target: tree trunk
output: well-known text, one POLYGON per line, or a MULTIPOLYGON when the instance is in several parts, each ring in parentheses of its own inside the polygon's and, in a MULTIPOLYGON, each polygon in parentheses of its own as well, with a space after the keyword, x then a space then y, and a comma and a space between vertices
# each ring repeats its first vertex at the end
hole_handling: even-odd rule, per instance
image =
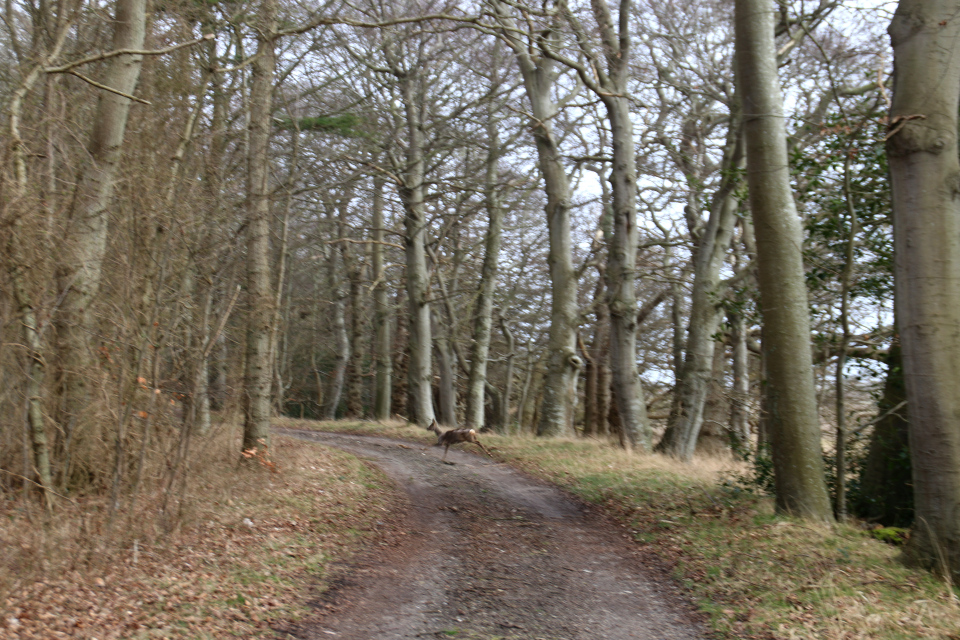
POLYGON ((952 573, 954 582, 960 579, 960 396, 955 389, 960 376, 960 238, 960 166, 957 143, 958 98, 960 94, 960 23, 955 0, 901 0, 889 29, 894 51, 894 92, 887 145, 892 181, 895 246, 896 302, 906 384, 916 520, 907 553, 921 563, 952 573))
POLYGON ((502 228, 503 212, 499 195, 499 176, 498 165, 501 151, 497 128, 499 123, 491 118, 487 125, 488 143, 485 177, 485 204, 489 219, 485 241, 485 249, 475 313, 467 392, 466 413, 466 427, 483 429, 485 388, 492 322, 493 296, 496 287, 502 228))
MULTIPOLYGON (((342 281, 344 241, 331 246, 328 264, 328 282, 332 303, 332 327, 335 343, 335 365, 329 376, 326 391, 324 395, 323 418, 331 421, 336 418, 341 399, 347 368, 350 358, 350 341, 347 330, 346 313, 346 295, 342 281)), ((345 239, 345 225, 338 221, 338 240, 345 239)))
POLYGON ((506 319, 501 315, 499 319, 500 326, 506 343, 506 360, 504 388, 501 405, 501 418, 497 430, 500 433, 506 433, 509 424, 510 402, 512 394, 514 373, 515 351, 515 339, 513 334, 509 327, 506 319))
POLYGON ((407 325, 409 320, 409 311, 405 308, 404 301, 405 289, 399 288, 396 295, 396 331, 391 355, 394 360, 395 382, 392 389, 392 398, 391 403, 394 412, 410 421, 410 416, 408 410, 408 387, 409 345, 407 325))
POLYGON ((743 154, 741 133, 734 117, 734 122, 729 129, 723 163, 725 178, 714 198, 707 224, 702 231, 695 256, 690 316, 683 363, 676 390, 678 396, 670 424, 658 446, 659 450, 689 462, 694 455, 703 421, 703 413, 711 382, 713 357, 716 346, 714 337, 719 327, 723 312, 718 303, 722 298, 720 272, 733 235, 739 203, 735 188, 739 181, 737 174, 742 165, 743 154))
POLYGON ((911 478, 911 466, 906 401, 906 393, 900 346, 896 337, 885 360, 888 368, 882 397, 877 407, 879 418, 873 429, 866 458, 860 475, 859 490, 852 496, 851 509, 858 516, 869 521, 881 523, 885 526, 910 527, 914 520, 913 488, 911 478))
POLYGON ((845 263, 841 278, 841 305, 840 314, 841 334, 835 374, 836 451, 835 460, 835 516, 842 521, 847 517, 846 488, 846 451, 847 445, 844 370, 847 359, 847 351, 851 336, 849 312, 850 291, 855 267, 855 251, 858 221, 850 184, 850 156, 851 150, 847 150, 844 167, 844 194, 850 226, 845 255, 845 263))
POLYGON ((403 184, 399 190, 405 213, 406 285, 409 309, 409 319, 408 408, 408 418, 423 427, 428 426, 434 419, 432 396, 432 341, 430 305, 428 300, 429 278, 426 260, 426 217, 424 205, 424 179, 425 163, 423 155, 423 133, 420 118, 420 105, 416 98, 414 89, 415 73, 401 74, 400 82, 406 116, 407 134, 406 166, 403 175, 403 184))
POLYGON ((516 55, 531 109, 531 122, 547 199, 545 211, 547 221, 549 245, 548 261, 551 283, 551 318, 546 359, 547 373, 537 427, 537 435, 554 436, 572 433, 573 408, 576 400, 576 380, 583 362, 576 352, 576 339, 579 317, 577 298, 577 282, 572 259, 570 186, 558 140, 553 131, 553 120, 558 111, 552 93, 556 78, 554 62, 544 57, 535 58, 528 46, 518 39, 515 23, 507 15, 503 4, 495 2, 494 7, 504 27, 500 33, 516 55))
POLYGON ((728 320, 730 327, 732 354, 732 366, 733 382, 730 417, 732 444, 736 452, 742 455, 747 451, 750 445, 749 413, 748 408, 750 386, 749 371, 749 357, 745 324, 739 312, 728 311, 728 320))
POLYGON ((438 377, 438 405, 439 414, 436 418, 440 424, 453 428, 457 428, 458 424, 456 412, 456 391, 454 359, 448 336, 438 331, 435 343, 438 377))
POLYGON ((707 391, 702 412, 702 425, 699 430, 696 446, 697 452, 709 456, 723 456, 729 452, 730 441, 726 421, 729 415, 727 400, 723 383, 725 375, 726 356, 724 346, 721 342, 714 347, 709 381, 707 385, 707 391))
MULTIPOLYGON (((350 334, 349 359, 347 371, 347 387, 346 416, 352 418, 362 418, 364 414, 363 404, 364 388, 363 365, 362 356, 364 352, 361 347, 365 333, 363 318, 362 274, 359 262, 345 242, 344 244, 346 272, 349 278, 350 334)), ((346 224, 346 220, 342 220, 342 224, 346 224)))
POLYGON ((610 177, 612 189, 614 217, 613 221, 614 233, 608 248, 606 272, 610 320, 610 362, 621 429, 630 447, 638 447, 645 451, 651 450, 651 431, 637 368, 636 340, 637 318, 636 283, 636 259, 637 243, 635 147, 626 86, 629 57, 629 40, 624 31, 620 37, 621 49, 608 54, 609 65, 615 69, 615 95, 605 98, 610 125, 613 150, 613 166, 610 177))
POLYGON ((276 61, 275 46, 277 11, 276 0, 261 0, 257 21, 257 53, 252 63, 247 182, 247 287, 248 305, 244 389, 244 424, 242 450, 247 451, 267 446, 269 441, 271 409, 271 387, 273 370, 271 340, 274 311, 273 279, 271 274, 270 201, 269 175, 270 171, 269 142, 272 120, 272 94, 276 61))
POLYGON ((768 376, 766 388, 778 510, 812 520, 829 521, 833 519, 825 481, 812 364, 808 305, 802 260, 802 230, 791 190, 782 104, 780 94, 774 38, 774 7, 765 0, 735 0, 736 49, 746 134, 747 168, 751 212, 756 230, 760 296, 763 319, 763 344, 768 376))
MULTIPOLYGON (((57 270, 57 282, 62 298, 56 319, 62 417, 60 421, 69 441, 73 438, 73 431, 89 404, 87 381, 93 361, 88 337, 95 334, 92 309, 100 287, 103 262, 107 240, 109 213, 131 101, 113 92, 101 91, 86 157, 67 214, 67 228, 57 270)), ((145 38, 146 0, 117 0, 114 25, 113 50, 142 50, 145 38)), ((135 92, 141 69, 142 55, 121 55, 109 59, 103 84, 127 95, 135 92)))
POLYGON ((383 245, 385 233, 384 220, 384 179, 378 176, 373 179, 373 207, 371 256, 373 285, 373 324, 374 328, 373 355, 375 373, 373 417, 377 420, 385 420, 390 419, 392 392, 391 316, 388 299, 389 295, 383 263, 383 245))

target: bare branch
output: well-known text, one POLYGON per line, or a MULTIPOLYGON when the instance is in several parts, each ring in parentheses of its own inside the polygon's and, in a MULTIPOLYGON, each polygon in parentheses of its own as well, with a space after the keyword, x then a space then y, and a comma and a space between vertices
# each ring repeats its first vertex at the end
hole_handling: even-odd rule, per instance
POLYGON ((136 102, 150 106, 152 106, 152 103, 144 99, 123 92, 93 80, 85 76, 74 70, 70 70, 65 72, 76 77, 100 89, 107 91, 136 102))
MULTIPOLYGON (((48 67, 43 70, 47 73, 70 73, 74 68, 95 62, 105 60, 123 55, 138 55, 142 56, 163 55, 184 48, 196 45, 202 43, 215 37, 215 34, 207 34, 198 39, 182 43, 161 49, 151 50, 122 49, 95 54, 79 60, 56 67, 48 67)), ((74 74, 83 79, 87 80, 81 76, 74 74)))

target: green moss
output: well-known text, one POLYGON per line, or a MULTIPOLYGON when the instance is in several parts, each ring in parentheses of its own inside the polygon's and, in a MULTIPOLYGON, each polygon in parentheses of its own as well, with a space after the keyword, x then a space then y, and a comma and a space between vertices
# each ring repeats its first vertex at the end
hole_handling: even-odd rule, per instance
POLYGON ((896 527, 881 527, 869 531, 869 535, 874 538, 883 542, 896 546, 903 546, 909 538, 909 530, 896 527))

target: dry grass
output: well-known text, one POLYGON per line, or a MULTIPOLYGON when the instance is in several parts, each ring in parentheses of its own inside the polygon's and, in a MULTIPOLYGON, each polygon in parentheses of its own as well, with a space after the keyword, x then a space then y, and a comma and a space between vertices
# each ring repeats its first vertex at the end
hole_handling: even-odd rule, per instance
MULTIPOLYGON (((653 550, 672 567, 676 577, 687 586, 701 609, 708 613, 717 637, 737 640, 780 638, 811 640, 960 640, 960 602, 956 593, 930 574, 901 565, 898 549, 872 539, 856 526, 812 526, 800 521, 774 516, 770 499, 749 494, 724 481, 737 466, 732 462, 702 459, 690 466, 656 455, 629 454, 594 441, 498 437, 486 434, 480 438, 498 457, 530 473, 549 480, 615 515, 641 544, 653 550)), ((380 434, 428 442, 434 439, 422 430, 399 423, 301 423, 292 420, 285 425, 380 434)))
POLYGON ((164 497, 158 493, 143 495, 133 513, 122 511, 112 529, 105 520, 106 506, 102 498, 85 498, 50 519, 13 499, 0 503, 0 637, 13 639, 90 638, 106 639, 276 637, 274 630, 309 613, 305 598, 330 578, 331 563, 344 560, 351 552, 375 538, 388 519, 388 506, 396 497, 384 478, 351 456, 310 444, 276 436, 268 457, 280 467, 276 474, 259 465, 238 465, 239 440, 224 433, 198 447, 173 530, 165 530, 157 513, 164 497))

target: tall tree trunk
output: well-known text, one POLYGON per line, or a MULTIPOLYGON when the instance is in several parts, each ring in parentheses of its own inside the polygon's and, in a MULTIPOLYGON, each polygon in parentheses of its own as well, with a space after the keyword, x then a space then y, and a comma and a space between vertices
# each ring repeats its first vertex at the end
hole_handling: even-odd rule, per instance
POLYGON ((437 419, 439 423, 455 429, 458 425, 456 411, 456 392, 454 356, 449 337, 446 332, 436 331, 435 350, 436 350, 438 381, 438 414, 437 419))
MULTIPOLYGON (((93 361, 88 337, 95 334, 93 307, 101 283, 102 265, 106 248, 109 213, 131 100, 113 92, 101 91, 86 157, 67 214, 67 228, 57 270, 57 282, 62 298, 56 320, 62 415, 61 422, 69 441, 89 402, 87 381, 93 361)), ((144 44, 146 20, 146 0, 117 0, 114 24, 113 50, 142 50, 144 44)), ((135 91, 141 70, 142 56, 125 54, 109 59, 103 85, 130 96, 135 91)))
POLYGON ((388 420, 391 413, 392 381, 391 316, 388 298, 389 294, 384 270, 383 247, 385 233, 384 220, 384 179, 378 176, 373 179, 372 228, 372 239, 371 254, 373 286, 373 324, 374 328, 373 355, 375 373, 373 417, 377 420, 388 420))
POLYGON ((349 278, 350 332, 349 361, 347 371, 347 389, 346 416, 353 418, 362 418, 364 413, 363 407, 364 384, 362 356, 364 352, 361 347, 364 335, 362 283, 362 274, 359 262, 345 242, 343 248, 347 251, 345 263, 346 271, 349 278))
POLYGON ((466 413, 466 427, 479 429, 483 427, 485 388, 492 322, 493 296, 496 287, 502 228, 503 213, 499 192, 499 175, 498 166, 501 150, 497 128, 499 124, 491 117, 487 124, 488 144, 485 172, 485 204, 488 215, 488 225, 485 240, 485 249, 475 313, 467 392, 466 413))
POLYGON ((855 267, 855 251, 858 221, 854 201, 854 195, 851 190, 850 151, 848 148, 845 160, 843 177, 844 181, 844 193, 850 226, 845 255, 845 264, 841 276, 841 287, 840 314, 841 334, 835 374, 836 449, 835 466, 836 481, 835 486, 835 516, 842 521, 847 518, 846 490, 846 453, 847 443, 845 389, 844 369, 847 361, 847 351, 851 336, 849 310, 850 291, 855 267))
POLYGON ((749 373, 749 355, 745 323, 739 312, 731 310, 728 314, 728 321, 730 326, 733 382, 730 417, 732 442, 735 451, 741 455, 745 453, 750 445, 749 413, 748 408, 750 384, 749 373))
POLYGON ((391 355, 394 360, 393 369, 396 373, 391 402, 394 412, 410 421, 410 415, 408 409, 408 384, 409 350, 408 329, 409 313, 404 304, 405 288, 398 288, 396 296, 396 330, 391 355))
POLYGON ((552 298, 548 347, 546 357, 547 373, 537 427, 537 435, 554 436, 572 433, 573 409, 576 397, 576 382, 583 361, 576 353, 576 338, 579 321, 576 274, 573 267, 570 212, 571 204, 569 179, 565 171, 562 154, 553 127, 553 120, 558 110, 552 96, 556 75, 553 61, 545 57, 535 58, 530 48, 517 37, 516 25, 506 14, 506 8, 501 2, 495 2, 494 7, 503 26, 502 36, 516 55, 531 109, 532 130, 547 198, 545 209, 548 229, 549 249, 548 258, 552 298))
MULTIPOLYGON (((27 167, 26 149, 20 130, 23 101, 41 76, 43 67, 59 53, 72 23, 64 20, 53 47, 35 62, 35 66, 22 79, 20 85, 11 95, 7 110, 8 118, 10 161, 13 172, 12 198, 5 205, 13 210, 6 259, 17 310, 21 323, 25 346, 28 350, 27 357, 25 393, 27 410, 27 428, 29 432, 34 471, 46 508, 51 509, 53 505, 53 476, 50 450, 44 416, 44 384, 46 373, 43 336, 37 315, 36 302, 37 296, 32 290, 33 285, 30 281, 31 262, 25 253, 23 216, 28 205, 26 200, 29 182, 27 167)), ((24 475, 30 473, 25 468, 24 475)))
POLYGON ((424 180, 425 162, 423 154, 423 135, 419 102, 416 98, 414 84, 417 78, 413 72, 400 74, 400 83, 406 116, 407 134, 406 165, 403 174, 403 183, 399 190, 405 213, 406 285, 409 309, 409 329, 408 398, 410 403, 407 414, 410 420, 426 428, 434 419, 434 411, 432 399, 432 341, 430 304, 428 299, 429 279, 426 258, 426 237, 427 227, 424 203, 424 180))
POLYGON ((887 146, 892 179, 895 246, 896 301, 907 393, 916 521, 907 551, 920 562, 952 573, 955 583, 960 577, 960 396, 955 389, 960 376, 960 238, 960 174, 957 143, 958 98, 960 94, 960 21, 955 0, 901 0, 889 29, 894 51, 894 92, 887 146))
POLYGON ((613 167, 610 178, 612 189, 614 216, 614 233, 608 249, 606 271, 611 332, 610 341, 610 362, 617 405, 622 430, 630 447, 638 447, 646 451, 650 450, 652 436, 637 368, 636 340, 637 318, 636 283, 636 260, 637 242, 635 149, 626 88, 626 78, 629 61, 628 38, 624 30, 621 34, 621 49, 608 55, 609 64, 616 70, 617 95, 605 99, 611 127, 613 154, 613 167))
POLYGON ((711 382, 713 357, 716 346, 715 337, 723 313, 717 302, 722 298, 720 272, 733 235, 739 203, 735 188, 739 182, 737 175, 743 160, 742 135, 735 116, 728 133, 723 165, 725 178, 714 197, 708 221, 701 234, 695 257, 689 326, 685 348, 685 355, 677 386, 677 404, 668 428, 657 448, 684 461, 690 461, 694 455, 703 421, 703 413, 711 382))
POLYGON ((515 339, 513 334, 509 327, 506 319, 501 315, 499 319, 500 327, 506 343, 506 365, 504 375, 504 388, 501 405, 501 419, 497 428, 498 433, 506 433, 509 424, 510 404, 510 400, 512 396, 514 372, 514 366, 516 354, 515 349, 515 339))
POLYGON ((790 186, 785 128, 778 76, 774 31, 774 7, 765 0, 735 0, 736 52, 744 113, 750 206, 756 230, 760 296, 763 318, 763 342, 768 378, 766 387, 775 478, 777 509, 811 520, 830 521, 832 515, 825 481, 811 356, 809 314, 802 259, 802 230, 790 186))
POLYGON ((619 0, 618 21, 615 25, 608 3, 602 0, 591 0, 591 6, 601 43, 602 59, 590 44, 590 36, 585 32, 565 1, 559 3, 560 11, 574 34, 587 64, 569 59, 555 51, 549 39, 540 39, 538 43, 544 54, 576 70, 581 80, 604 104, 610 126, 613 157, 610 179, 612 197, 613 233, 605 237, 608 244, 606 271, 608 303, 611 320, 610 361, 615 391, 614 395, 623 435, 622 445, 651 450, 651 432, 636 363, 636 331, 637 327, 636 280, 637 227, 635 146, 629 101, 629 76, 631 49, 630 26, 631 0, 619 0))
POLYGON ((271 387, 273 370, 271 340, 274 311, 273 279, 271 273, 270 203, 269 174, 269 141, 272 119, 272 96, 276 59, 275 46, 277 15, 277 0, 261 0, 257 21, 257 53, 252 63, 247 181, 247 287, 248 305, 244 389, 244 424, 242 449, 246 451, 267 446, 269 439, 269 423, 271 415, 271 387))
POLYGON ((332 327, 335 343, 335 363, 328 379, 326 391, 324 395, 323 418, 327 420, 335 420, 339 408, 347 369, 350 358, 350 342, 347 329, 346 316, 346 293, 344 289, 342 279, 345 238, 345 225, 342 220, 337 222, 337 239, 341 241, 331 248, 328 264, 328 284, 332 301, 332 327))

